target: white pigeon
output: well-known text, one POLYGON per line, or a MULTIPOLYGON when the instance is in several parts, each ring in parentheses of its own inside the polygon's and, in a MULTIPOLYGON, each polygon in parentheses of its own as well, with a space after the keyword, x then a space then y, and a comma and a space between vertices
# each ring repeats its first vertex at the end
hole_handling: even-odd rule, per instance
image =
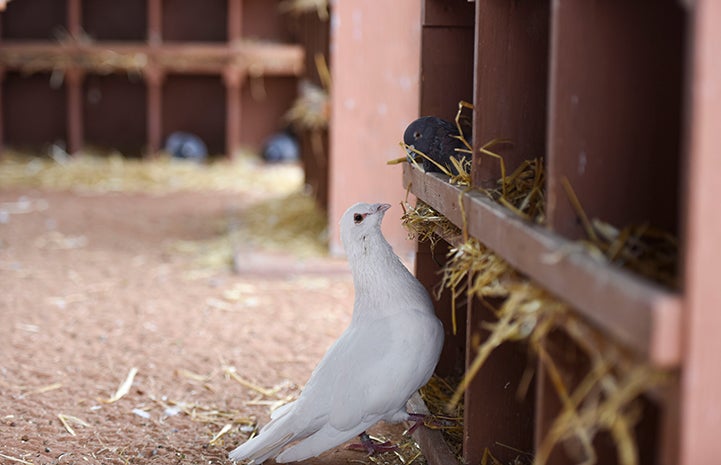
POLYGON ((340 233, 352 273, 355 290, 355 301, 351 323, 337 341, 333 344, 315 369, 298 399, 276 410, 271 416, 271 420, 256 436, 229 453, 231 461, 246 460, 255 465, 273 457, 279 463, 298 461, 317 456, 361 434, 379 421, 400 422, 416 417, 406 412, 406 404, 411 395, 426 383, 434 371, 443 343, 443 327, 435 314, 432 302, 426 290, 401 262, 381 233, 381 220, 390 205, 358 203, 347 210, 340 221, 340 233))

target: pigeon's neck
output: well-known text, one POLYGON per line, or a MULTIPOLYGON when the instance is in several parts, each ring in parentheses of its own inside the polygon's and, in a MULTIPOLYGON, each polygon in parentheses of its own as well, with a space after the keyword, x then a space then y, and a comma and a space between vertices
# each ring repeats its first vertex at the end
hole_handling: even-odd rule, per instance
POLYGON ((427 294, 420 284, 401 262, 388 243, 382 235, 366 237, 360 247, 348 256, 354 283, 355 293, 355 305, 353 319, 375 315, 380 317, 406 309, 420 310, 427 307, 427 294), (394 304, 389 306, 389 301, 394 304))

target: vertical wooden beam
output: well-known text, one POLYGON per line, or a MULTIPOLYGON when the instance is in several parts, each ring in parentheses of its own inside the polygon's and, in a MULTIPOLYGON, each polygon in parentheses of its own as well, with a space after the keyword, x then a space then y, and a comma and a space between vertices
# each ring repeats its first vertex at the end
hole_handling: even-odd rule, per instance
POLYGON ((474 137, 475 153, 472 171, 474 185, 494 188, 501 175, 499 160, 478 154, 478 148, 496 138, 508 139, 513 143, 496 146, 491 149, 502 156, 508 172, 512 171, 524 160, 545 156, 547 113, 548 56, 550 9, 548 0, 529 0, 521 2, 510 2, 506 0, 477 0, 476 5, 476 36, 474 86, 474 137))
POLYGON ((226 91, 226 156, 232 159, 240 148, 241 142, 240 138, 241 134, 242 115, 241 110, 241 89, 246 77, 245 71, 229 65, 225 70, 223 75, 226 91))
POLYGON ((450 246, 441 239, 433 248, 429 241, 418 242, 415 263, 415 275, 433 298, 437 316, 443 323, 445 339, 440 359, 436 368, 436 374, 444 378, 459 378, 465 368, 464 362, 465 358, 466 322, 465 314, 466 308, 464 297, 458 298, 457 321, 457 330, 454 335, 451 311, 451 296, 450 291, 446 290, 440 294, 440 299, 436 300, 437 287, 440 272, 447 259, 446 259, 450 246))
POLYGON ((553 33, 551 43, 551 56, 547 175, 547 215, 549 227, 571 239, 585 238, 585 232, 561 183, 564 178, 568 179, 589 217, 601 219, 617 226, 646 223, 673 232, 677 231, 681 111, 683 92, 685 13, 677 0, 614 2, 601 2, 593 0, 552 1, 553 33))
MULTIPOLYGON (((145 79, 147 88, 146 97, 146 132, 147 144, 145 156, 152 157, 163 147, 162 88, 165 77, 165 73, 159 68, 151 65, 145 69, 145 79)), ((162 19, 162 11, 163 5, 162 0, 147 0, 147 40, 151 50, 151 54, 162 45, 163 38, 162 19)))
POLYGON ((82 90, 84 77, 84 72, 79 69, 72 68, 65 71, 66 98, 67 112, 67 150, 69 154, 74 154, 81 150, 83 146, 84 136, 83 113, 83 94, 82 90))
POLYGON ((228 34, 228 42, 232 43, 242 39, 243 6, 243 0, 228 0, 227 26, 228 34))
MULTIPOLYGON (((480 464, 486 450, 490 451, 496 459, 503 463, 525 463, 533 454, 534 408, 535 401, 533 378, 525 378, 533 375, 533 367, 530 363, 530 355, 526 343, 506 342, 493 350, 481 369, 467 387, 464 402, 464 443, 463 450, 465 464, 480 464), (530 385, 522 386, 525 382, 530 380, 530 385)), ((476 358, 479 346, 490 334, 483 324, 497 321, 496 315, 477 298, 469 299, 467 313, 466 366, 466 373, 476 358)), ((489 303, 496 308, 502 303, 502 299, 495 299, 489 303)))
MULTIPOLYGON (((234 66, 230 66, 224 70, 223 76, 226 90, 226 156, 232 159, 240 147, 241 142, 242 108, 242 87, 246 79, 246 70, 242 70, 234 66)), ((231 49, 235 43, 242 39, 243 4, 243 0, 228 0, 227 7, 227 27, 228 35, 227 40, 231 49)))
MULTIPOLYGON (((576 389, 588 371, 590 366, 588 358, 582 350, 561 330, 557 330, 545 338, 542 344, 544 349, 557 368, 563 384, 570 394, 576 389)), ((538 452, 551 429, 553 423, 562 411, 563 405, 557 392, 550 374, 539 359, 537 367, 538 378, 536 396, 535 441, 536 445, 534 449, 538 452)), ((545 463, 556 465, 571 465, 581 463, 591 458, 580 442, 574 438, 556 445, 550 452, 545 463)), ((593 445, 599 457, 596 463, 609 465, 616 463, 614 445, 609 441, 607 435, 595 440, 593 445)))
POLYGON ((5 147, 5 140, 4 121, 5 117, 4 100, 4 91, 3 93, 5 75, 6 71, 5 67, 0 67, 0 159, 2 159, 3 154, 5 147))
POLYGON ((78 41, 82 28, 82 5, 81 0, 67 0, 67 29, 73 39, 78 41))
POLYGON ((159 45, 162 41, 162 0, 148 0, 147 7, 147 16, 148 14, 147 25, 148 29, 147 34, 147 40, 150 45, 159 45))
MULTIPOLYGON (((77 153, 82 147, 84 138, 82 109, 83 105, 82 94, 83 72, 79 69, 72 68, 65 70, 66 99, 67 125, 67 151, 71 154, 77 153)), ((70 34, 73 46, 77 48, 79 39, 82 29, 82 5, 81 0, 67 0, 67 29, 70 34)))
POLYGON ((146 117, 148 146, 146 155, 152 156, 158 152, 162 147, 162 138, 163 134, 162 119, 162 88, 165 77, 165 73, 160 69, 153 67, 148 67, 145 71, 145 76, 147 88, 147 113, 146 117))
POLYGON ((718 202, 721 197, 721 186, 719 175, 721 171, 721 158, 718 153, 721 141, 721 29, 717 26, 721 20, 721 3, 716 0, 696 0, 693 14, 690 102, 687 135, 688 139, 685 188, 685 261, 684 268, 685 328, 685 359, 682 369, 680 443, 680 464, 718 463, 721 452, 721 443, 718 434, 721 429, 721 403, 718 396, 721 391, 721 371, 719 365, 721 341, 717 331, 721 326, 721 288, 718 281, 718 269, 721 262, 721 216, 718 210, 718 202))
MULTIPOLYGON (((402 170, 387 169, 386 160, 399 156, 400 148, 398 144, 406 125, 418 116, 418 75, 420 2, 416 0, 395 0, 391 3, 360 0, 345 0, 331 4, 331 71, 333 80, 330 101, 329 153, 321 153, 314 162, 320 171, 312 178, 320 188, 327 185, 331 252, 342 252, 336 225, 343 212, 360 198, 371 199, 385 199, 392 203, 404 198, 405 192, 401 186, 402 170)), ((386 213, 383 226, 385 236, 400 256, 411 253, 413 247, 400 223, 401 209, 394 207, 386 213)))
POLYGON ((457 105, 460 100, 470 101, 473 97, 474 13, 474 5, 470 3, 450 2, 439 0, 426 0, 422 3, 421 22, 421 47, 420 114, 436 116, 451 120, 457 112, 457 105), (452 86, 448 76, 453 76, 452 86))

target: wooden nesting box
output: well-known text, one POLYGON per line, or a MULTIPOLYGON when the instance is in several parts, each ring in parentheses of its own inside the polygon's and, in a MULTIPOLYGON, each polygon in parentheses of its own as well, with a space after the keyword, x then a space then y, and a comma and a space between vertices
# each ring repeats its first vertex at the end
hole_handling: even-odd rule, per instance
MULTIPOLYGON (((721 3, 711 0, 630 0, 626 1, 560 0, 423 0, 420 112, 452 119, 460 99, 474 102, 473 131, 474 150, 494 138, 510 138, 514 145, 498 148, 510 172, 526 159, 545 158, 546 226, 532 225, 475 192, 463 193, 438 176, 407 167, 404 172, 404 186, 460 227, 466 218, 469 233, 530 279, 566 303, 591 326, 647 364, 668 370, 673 379, 660 391, 644 397, 643 415, 636 427, 640 464, 716 464, 721 456, 721 444, 716 437, 721 428, 721 377, 714 357, 721 352, 721 339, 715 334, 721 323, 721 290, 714 277, 721 260, 721 217, 712 205, 721 194, 721 130, 721 29, 721 3), (588 215, 618 225, 649 222, 681 236, 680 291, 664 288, 634 274, 595 260, 582 253, 570 253, 553 262, 546 259, 583 235, 582 226, 562 187, 561 179, 568 178, 588 215)), ((528 395, 519 401, 514 387, 534 360, 522 344, 512 343, 493 353, 465 394, 464 462, 479 463, 486 448, 505 464, 524 452, 531 458, 561 407, 550 387, 548 375, 539 364, 528 395)), ((480 322, 494 318, 471 300, 457 337, 449 337, 437 372, 442 375, 462 371, 474 357, 473 338, 485 334, 480 322)), ((436 287, 442 251, 420 243, 416 261, 418 277, 430 288, 436 287)), ((473 185, 491 188, 500 176, 499 164, 477 155, 472 166, 473 185)), ((552 335, 561 366, 572 374, 582 369, 575 345, 561 333, 552 335)), ((599 464, 617 463, 618 458, 609 437, 599 437, 595 443, 599 464)), ((575 463, 568 447, 555 447, 548 464, 575 463)), ((450 305, 445 300, 438 304, 440 316, 449 322, 450 305)))
POLYGON ((0 120, 0 146, 37 149, 56 142, 65 143, 71 154, 86 145, 117 148, 126 154, 148 154, 162 148, 165 138, 175 130, 195 133, 207 143, 210 154, 231 154, 242 146, 258 147, 264 138, 283 126, 282 117, 296 95, 296 77, 303 71, 304 55, 302 47, 287 43, 291 40, 277 9, 278 1, 256 0, 131 0, 120 2, 112 0, 25 0, 10 2, 0 17, 0 120))

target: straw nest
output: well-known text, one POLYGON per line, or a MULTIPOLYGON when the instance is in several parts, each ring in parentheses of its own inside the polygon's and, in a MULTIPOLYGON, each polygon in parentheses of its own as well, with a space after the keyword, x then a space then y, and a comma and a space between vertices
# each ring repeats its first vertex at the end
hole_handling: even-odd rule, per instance
MULTIPOLYGON (((619 228, 597 218, 589 219, 567 178, 562 178, 561 183, 574 210, 583 224, 587 238, 579 242, 593 257, 626 268, 658 283, 674 289, 678 288, 678 240, 673 234, 646 224, 629 225, 619 228)), ((487 197, 510 210, 520 217, 534 223, 542 225, 546 223, 545 202, 545 170, 543 158, 526 159, 508 175, 504 158, 492 150, 495 146, 511 143, 505 139, 494 139, 479 147, 477 155, 498 162, 501 173, 495 187, 487 188, 473 185, 471 172, 473 148, 465 136, 461 122, 465 117, 463 111, 474 107, 470 104, 461 100, 458 105, 455 121, 459 134, 458 138, 467 147, 451 158, 452 167, 440 165, 421 152, 405 144, 400 143, 407 151, 411 151, 435 164, 448 178, 448 182, 463 188, 461 195, 473 190, 484 193, 487 197)), ((406 218, 406 225, 414 228, 409 222, 432 224, 439 221, 435 216, 419 211, 417 215, 420 219, 406 218)), ((433 231, 420 234, 422 240, 432 238, 433 231)), ((392 164, 408 161, 406 157, 388 161, 392 164)), ((419 204, 421 210, 427 207, 419 204)))
MULTIPOLYGON (((449 251, 437 292, 451 292, 453 332, 456 332, 456 299, 469 297, 492 311, 496 319, 483 325, 491 334, 474 348, 476 354, 454 392, 447 400, 446 409, 460 406, 464 392, 495 348, 508 341, 526 341, 540 361, 561 404, 561 411, 542 440, 534 458, 535 464, 546 464, 555 446, 561 443, 576 445, 576 460, 585 463, 597 463, 592 441, 601 432, 609 433, 615 442, 619 464, 634 465, 638 464, 638 452, 633 429, 640 416, 640 396, 653 390, 668 379, 668 373, 649 366, 601 334, 575 315, 565 303, 558 300, 520 274, 501 258, 467 233, 464 222, 460 229, 421 200, 414 207, 405 202, 403 221, 411 236, 435 244, 440 237, 455 245, 449 251), (560 328, 586 356, 588 369, 579 383, 571 381, 553 355, 553 339, 547 336, 560 328)), ((597 219, 589 220, 568 181, 563 180, 568 197, 585 227, 588 238, 581 243, 595 257, 633 270, 667 286, 676 287, 677 240, 671 235, 645 225, 616 228, 597 219)), ((539 158, 526 161, 508 175, 503 158, 490 149, 507 141, 496 139, 482 146, 478 155, 494 159, 500 164, 501 176, 493 189, 472 186, 468 153, 451 160, 459 174, 453 175, 448 167, 440 167, 451 183, 463 187, 460 196, 471 190, 478 190, 526 220, 539 224, 545 223, 544 197, 545 176, 543 160, 539 158)), ((460 113, 470 105, 461 101, 456 121, 462 139, 469 150, 459 123, 460 113)), ((519 385, 519 393, 527 388, 519 385)))

